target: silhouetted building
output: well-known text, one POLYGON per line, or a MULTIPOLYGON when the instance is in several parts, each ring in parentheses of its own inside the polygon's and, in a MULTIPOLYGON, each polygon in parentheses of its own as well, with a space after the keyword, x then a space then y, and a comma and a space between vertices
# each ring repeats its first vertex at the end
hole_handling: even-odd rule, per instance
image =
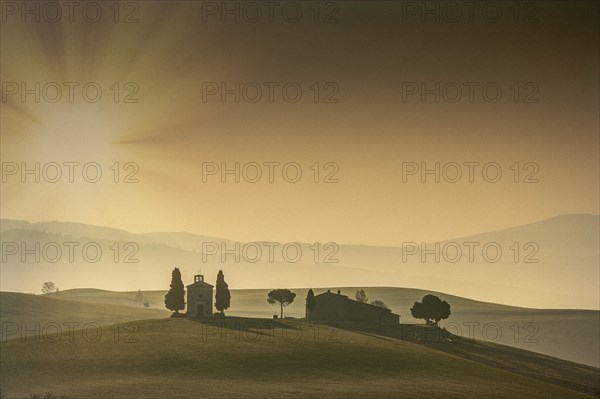
POLYGON ((391 312, 392 310, 353 300, 342 294, 338 290, 337 294, 328 291, 315 296, 315 305, 312 313, 306 308, 306 317, 312 321, 328 321, 353 322, 388 325, 397 325, 400 321, 400 316, 391 312))
POLYGON ((213 316, 213 286, 205 282, 203 275, 194 275, 194 283, 187 286, 187 313, 188 317, 196 317, 213 316))

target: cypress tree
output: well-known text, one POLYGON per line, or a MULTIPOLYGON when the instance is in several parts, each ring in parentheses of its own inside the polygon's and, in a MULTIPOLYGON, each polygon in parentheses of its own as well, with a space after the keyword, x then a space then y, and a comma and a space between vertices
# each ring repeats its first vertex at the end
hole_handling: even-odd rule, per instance
POLYGON ((174 268, 172 275, 172 281, 171 279, 170 289, 165 296, 164 302, 167 309, 173 311, 177 314, 179 314, 179 310, 183 310, 185 308, 184 293, 184 286, 181 278, 181 274, 178 268, 174 268))
POLYGON ((312 313, 315 307, 315 300, 314 293, 312 289, 309 289, 308 294, 307 292, 306 302, 307 314, 310 321, 312 317, 312 313))
POLYGON ((224 315, 224 311, 230 307, 230 301, 231 297, 228 285, 225 281, 223 273, 221 269, 218 273, 216 283, 215 306, 217 310, 221 312, 221 315, 224 315))

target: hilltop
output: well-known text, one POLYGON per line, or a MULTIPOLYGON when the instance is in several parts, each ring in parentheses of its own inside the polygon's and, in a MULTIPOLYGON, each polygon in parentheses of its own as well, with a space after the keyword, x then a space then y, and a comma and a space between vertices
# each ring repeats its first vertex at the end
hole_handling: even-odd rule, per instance
MULTIPOLYGON (((416 300, 420 300, 425 294, 432 293, 448 301, 452 307, 452 314, 449 319, 441 322, 441 326, 447 326, 451 331, 464 336, 515 347, 597 367, 600 367, 600 342, 597 337, 600 326, 600 312, 588 310, 541 309, 522 308, 473 300, 440 292, 417 289, 390 287, 327 287, 314 289, 317 294, 331 288, 333 293, 338 290, 351 297, 357 289, 364 288, 371 299, 378 299, 384 302, 396 313, 401 315, 401 323, 413 323, 420 322, 411 317, 409 309, 416 300), (501 333, 496 339, 495 326, 500 327, 501 333), (485 335, 483 329, 488 328, 485 335)), ((58 296, 52 294, 50 299, 59 299, 66 302, 88 303, 92 306, 103 304, 133 308, 136 316, 132 320, 149 317, 147 311, 136 298, 136 292, 118 292, 94 289, 63 290, 58 296)), ((265 301, 269 289, 233 289, 231 307, 226 314, 247 317, 270 317, 276 310, 265 301)), ((297 299, 286 308, 286 315, 297 318, 304 317, 304 299, 308 288, 292 288, 297 294, 297 299)), ((142 291, 144 298, 148 299, 150 308, 164 315, 168 314, 164 308, 164 296, 166 291, 142 291)), ((38 305, 28 307, 23 305, 23 310, 31 320, 38 317, 35 310, 38 305)), ((10 312, 9 302, 0 303, 0 319, 6 319, 3 313, 5 308, 10 312)), ((82 316, 87 317, 94 311, 86 312, 84 306, 79 304, 82 316)))
MULTIPOLYGON (((76 331, 70 338, 65 332, 56 342, 11 340, 1 345, 2 387, 8 398, 49 391, 75 398, 124 398, 128 397, 197 398, 200 391, 205 398, 233 397, 298 398, 323 395, 322 387, 327 386, 327 397, 338 398, 353 396, 368 398, 413 398, 417 397, 464 398, 498 397, 505 398, 589 398, 591 393, 598 392, 597 379, 599 370, 554 359, 551 368, 547 359, 530 352, 520 351, 520 357, 507 357, 505 347, 490 344, 486 356, 493 361, 483 362, 475 359, 480 349, 474 346, 471 355, 448 353, 436 347, 436 343, 424 345, 370 332, 312 324, 304 321, 227 318, 222 326, 212 322, 200 322, 190 319, 145 320, 129 324, 130 329, 115 338, 114 330, 106 330, 97 341, 76 331), (557 368, 565 370, 559 378, 554 378, 557 368), (527 370, 534 367, 537 373, 528 375, 527 370), (511 358, 519 359, 510 370, 511 358), (492 364, 502 361, 497 368, 492 364)), ((469 343, 462 343, 462 350, 468 347, 469 343)))

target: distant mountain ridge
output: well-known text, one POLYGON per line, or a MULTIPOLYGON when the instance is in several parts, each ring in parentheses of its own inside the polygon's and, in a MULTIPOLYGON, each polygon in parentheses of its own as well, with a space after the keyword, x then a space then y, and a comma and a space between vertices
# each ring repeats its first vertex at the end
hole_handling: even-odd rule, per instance
MULTIPOLYGON (((535 308, 576 309, 596 309, 600 308, 599 265, 600 217, 595 214, 563 215, 525 225, 439 242, 440 248, 462 247, 462 259, 453 263, 442 257, 438 263, 434 256, 427 255, 424 262, 419 254, 407 255, 407 248, 338 244, 331 262, 324 262, 323 247, 316 263, 309 243, 301 245, 303 256, 296 264, 283 258, 280 250, 276 251, 273 261, 265 258, 253 263, 242 256, 239 262, 229 254, 222 263, 220 254, 202 256, 202 243, 211 242, 233 248, 236 241, 182 232, 178 233, 161 232, 137 234, 113 228, 65 222, 34 223, 7 219, 0 220, 0 232, 3 242, 26 242, 29 248, 34 243, 76 241, 83 245, 87 241, 96 241, 103 247, 104 257, 96 263, 77 261, 70 263, 62 259, 56 263, 21 261, 20 256, 10 256, 2 265, 1 289, 5 291, 37 292, 43 281, 55 281, 61 288, 94 287, 120 291, 163 288, 173 267, 180 267, 187 282, 200 270, 210 279, 222 268, 232 288, 251 288, 293 286, 390 286, 422 288, 490 302, 535 308), (136 263, 115 262, 110 248, 116 242, 120 242, 120 259, 128 252, 121 247, 127 242, 136 243, 136 263), (500 247, 503 253, 500 261, 492 262, 482 258, 481 250, 488 242, 500 247), (469 262, 464 242, 477 242, 476 260, 469 262), (524 262, 526 255, 537 262, 524 262)), ((435 244, 426 243, 428 249, 435 244)))

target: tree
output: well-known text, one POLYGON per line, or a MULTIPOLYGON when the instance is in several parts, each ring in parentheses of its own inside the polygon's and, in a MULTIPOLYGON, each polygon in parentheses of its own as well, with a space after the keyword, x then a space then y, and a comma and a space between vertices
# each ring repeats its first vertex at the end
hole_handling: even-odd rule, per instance
POLYGON ((367 303, 368 303, 368 298, 366 292, 362 289, 358 290, 356 290, 355 297, 358 302, 367 303))
POLYGON ((309 321, 312 317, 312 313, 315 307, 315 298, 314 293, 312 289, 309 289, 306 299, 306 304, 307 312, 309 317, 309 321))
POLYGON ((280 314, 280 318, 283 318, 283 307, 293 302, 296 296, 296 294, 287 289, 276 289, 268 293, 267 300, 269 304, 274 304, 279 303, 281 309, 280 314))
POLYGON ((183 310, 185 308, 184 293, 184 286, 181 278, 181 274, 178 268, 174 268, 172 272, 172 280, 170 285, 170 289, 165 296, 164 302, 167 309, 173 311, 177 314, 179 314, 179 310, 183 310))
POLYGON ((220 269, 217 276, 216 285, 215 306, 217 310, 221 312, 221 315, 224 315, 224 311, 230 307, 230 301, 231 297, 230 292, 228 288, 228 284, 225 282, 223 273, 220 269))
POLYGON ((381 308, 388 309, 390 308, 382 301, 380 300, 374 300, 376 301, 372 301, 370 304, 381 308))
POLYGON ((413 317, 419 319, 424 319, 428 325, 431 319, 437 325, 440 320, 448 318, 451 313, 450 306, 446 301, 442 301, 439 297, 430 294, 423 296, 422 302, 415 302, 413 306, 410 310, 413 317))
POLYGON ((413 317, 413 318, 418 319, 425 319, 427 324, 428 322, 429 324, 429 319, 428 315, 425 314, 424 307, 422 302, 415 302, 413 306, 410 310, 413 317))
POLYGON ((141 290, 138 290, 137 294, 136 292, 136 300, 140 302, 143 300, 143 296, 141 292, 141 290))
POLYGON ((55 283, 51 282, 44 282, 41 290, 43 294, 48 294, 56 291, 56 288, 55 283))

